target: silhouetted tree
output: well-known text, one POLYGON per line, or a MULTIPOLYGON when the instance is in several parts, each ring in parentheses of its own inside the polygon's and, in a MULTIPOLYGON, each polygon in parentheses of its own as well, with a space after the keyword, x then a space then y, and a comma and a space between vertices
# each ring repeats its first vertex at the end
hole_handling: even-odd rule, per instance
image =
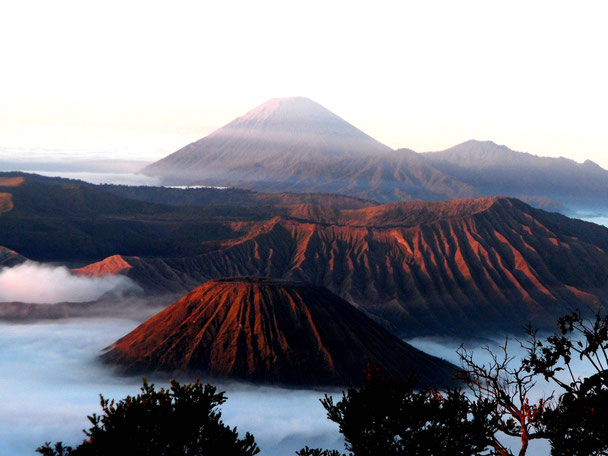
MULTIPOLYGON (((337 423, 345 439, 347 451, 356 456, 406 456, 426 455, 431 456, 464 456, 481 455, 492 444, 497 423, 491 422, 489 410, 494 405, 485 401, 471 403, 462 392, 456 389, 448 389, 444 395, 431 388, 415 391, 416 379, 412 377, 406 380, 384 378, 377 369, 367 368, 364 386, 359 389, 351 387, 343 395, 341 400, 335 404, 332 397, 327 395, 321 400, 329 419, 337 423)), ((325 453, 305 448, 298 453, 302 456, 334 456, 338 453, 325 453)))
POLYGON ((551 443, 553 456, 586 456, 608 455, 608 317, 597 313, 592 321, 586 321, 578 311, 558 319, 558 332, 541 342, 535 331, 529 330, 530 339, 527 345, 528 355, 524 361, 526 367, 532 374, 541 375, 563 390, 555 405, 544 410, 540 417, 544 433, 551 443), (576 376, 571 366, 572 358, 578 358, 593 373, 586 377, 576 376))
POLYGON ((316 448, 312 449, 307 446, 301 450, 296 452, 296 456, 343 456, 339 451, 335 450, 325 450, 316 448))
POLYGON ((84 431, 88 439, 75 448, 66 447, 60 442, 52 446, 49 442, 35 451, 45 456, 104 456, 121 454, 155 456, 253 456, 259 452, 253 436, 247 433, 243 439, 239 439, 236 428, 231 429, 221 421, 221 413, 218 409, 226 400, 223 392, 217 393, 214 386, 195 383, 182 385, 172 380, 170 388, 157 390, 144 379, 140 394, 134 397, 129 396, 118 402, 101 397, 102 415, 94 414, 88 417, 92 427, 84 431))
MULTIPOLYGON (((479 364, 474 360, 473 353, 468 351, 461 346, 457 352, 461 360, 462 367, 461 376, 471 391, 476 400, 491 403, 494 407, 488 407, 491 423, 498 423, 497 429, 507 435, 519 438, 521 443, 518 455, 522 456, 526 454, 530 440, 544 438, 543 427, 540 419, 547 406, 547 400, 542 398, 535 402, 530 402, 530 393, 536 385, 535 374, 530 372, 520 359, 519 362, 508 353, 508 338, 501 347, 499 353, 492 352, 488 347, 484 347, 490 356, 490 360, 483 364, 479 364)), ((493 446, 496 454, 507 456, 513 453, 499 439, 499 435, 495 434, 493 446)))
MULTIPOLYGON (((521 344, 528 352, 520 361, 509 355, 508 338, 497 354, 486 347, 491 358, 481 365, 462 346, 458 351, 462 365, 461 378, 472 392, 468 397, 458 389, 448 390, 444 395, 433 389, 414 390, 415 380, 384 379, 377 371, 368 370, 365 384, 359 389, 349 388, 337 404, 327 394, 321 401, 328 413, 328 418, 338 424, 346 442, 346 448, 352 456, 393 455, 492 455, 511 456, 514 452, 503 443, 505 435, 519 438, 521 444, 516 454, 524 456, 532 439, 547 439, 551 444, 553 456, 608 456, 608 316, 603 317, 598 313, 592 321, 585 320, 578 311, 558 319, 559 332, 541 342, 535 331, 529 330, 530 338, 521 344), (535 389, 537 382, 543 378, 554 383, 558 391, 533 402, 532 397, 542 397, 535 389), (575 376, 571 363, 574 357, 585 362, 593 374, 586 376, 575 376)), ((337 452, 306 447, 296 454, 300 456, 338 456, 337 452)))

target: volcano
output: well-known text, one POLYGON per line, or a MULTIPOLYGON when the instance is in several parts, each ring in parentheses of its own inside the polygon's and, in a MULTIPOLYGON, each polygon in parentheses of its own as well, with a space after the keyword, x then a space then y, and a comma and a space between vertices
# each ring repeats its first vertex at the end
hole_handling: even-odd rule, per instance
POLYGON ((144 174, 159 175, 170 180, 176 179, 181 183, 185 173, 190 169, 192 179, 206 178, 210 179, 220 173, 234 179, 247 179, 239 173, 255 171, 249 180, 266 178, 280 173, 284 176, 303 162, 326 162, 328 158, 390 153, 391 149, 375 140, 312 100, 301 97, 272 99, 241 116, 204 138, 191 144, 144 169, 144 174))
POLYGON ((389 333, 353 306, 324 288, 305 283, 256 278, 233 278, 209 281, 145 322, 133 331, 113 344, 103 356, 104 361, 119 364, 126 372, 157 371, 180 371, 209 374, 213 376, 265 383, 307 386, 326 385, 344 386, 350 383, 361 383, 366 363, 374 364, 387 376, 416 374, 424 384, 447 384, 452 380, 455 366, 416 349, 389 333))
POLYGON ((194 184, 248 188, 263 191, 318 192, 340 193, 380 201, 386 201, 419 198, 423 199, 472 194, 472 190, 451 179, 432 167, 418 153, 405 149, 396 151, 377 141, 314 101, 301 97, 271 99, 209 135, 146 167, 141 173, 162 178, 164 184, 181 185, 194 184))

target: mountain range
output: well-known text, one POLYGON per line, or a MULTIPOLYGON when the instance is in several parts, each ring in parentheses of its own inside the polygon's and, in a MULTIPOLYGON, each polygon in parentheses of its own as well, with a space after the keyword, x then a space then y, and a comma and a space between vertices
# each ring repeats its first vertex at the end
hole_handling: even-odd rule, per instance
POLYGON ((230 186, 264 191, 337 193, 380 202, 411 200, 437 200, 506 195, 517 197, 539 207, 569 211, 604 208, 608 205, 608 172, 590 160, 581 164, 565 158, 547 158, 514 151, 489 141, 468 141, 441 152, 417 153, 408 149, 393 150, 370 137, 312 100, 298 97, 270 100, 201 139, 146 167, 141 173, 162 178, 164 183, 176 185, 200 184, 214 186, 230 186))
POLYGON ((152 198, 168 197, 174 205, 138 201, 107 192, 109 187, 23 174, 6 174, 1 177, 21 178, 20 185, 0 187, 0 191, 10 195, 14 208, 0 215, 0 243, 7 261, 19 261, 19 254, 36 261, 61 261, 74 267, 77 275, 123 274, 131 278, 150 294, 184 294, 210 279, 248 275, 307 282, 326 287, 400 335, 458 334, 506 329, 517 331, 529 322, 541 327, 553 325, 556 316, 574 308, 595 309, 608 297, 608 228, 540 210, 512 198, 498 197, 435 202, 401 202, 382 205, 342 196, 304 195, 271 196, 280 204, 269 204, 266 195, 247 191, 242 194, 247 206, 205 204, 203 195, 224 190, 201 189, 199 205, 179 205, 179 195, 192 202, 189 190, 151 190, 152 198))
MULTIPOLYGON (((252 275, 302 281, 324 286, 365 311, 400 335, 457 334, 503 330, 520 331, 528 322, 542 328, 553 325, 556 317, 575 308, 593 310, 608 298, 608 228, 535 209, 516 199, 496 197, 435 203, 413 202, 394 203, 362 209, 337 211, 317 206, 294 207, 288 215, 250 224, 247 235, 219 243, 207 253, 186 257, 143 258, 122 256, 120 271, 147 289, 156 292, 184 292, 209 279, 222 277, 252 275)), ((109 261, 116 265, 117 258, 84 267, 79 273, 95 275, 109 261)))

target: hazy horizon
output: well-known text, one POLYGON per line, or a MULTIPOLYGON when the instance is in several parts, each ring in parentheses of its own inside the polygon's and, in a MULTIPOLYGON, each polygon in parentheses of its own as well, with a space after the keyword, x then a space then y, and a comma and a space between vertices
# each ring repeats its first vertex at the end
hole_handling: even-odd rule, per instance
POLYGON ((436 1, 406 5, 383 1, 371 7, 350 2, 310 3, 296 7, 282 2, 202 4, 184 1, 171 4, 171 8, 140 2, 109 2, 95 6, 64 0, 51 4, 40 1, 12 3, 3 10, 5 20, 0 37, 11 44, 3 54, 4 70, 0 76, 0 159, 13 147, 80 150, 119 158, 156 160, 205 135, 272 97, 308 96, 389 147, 428 151, 441 150, 469 139, 490 140, 517 150, 543 156, 565 156, 581 162, 588 158, 608 169, 607 91, 608 65, 601 57, 608 33, 603 24, 603 4, 597 1, 574 6, 560 2, 514 2, 498 6, 479 1, 460 3, 436 1))

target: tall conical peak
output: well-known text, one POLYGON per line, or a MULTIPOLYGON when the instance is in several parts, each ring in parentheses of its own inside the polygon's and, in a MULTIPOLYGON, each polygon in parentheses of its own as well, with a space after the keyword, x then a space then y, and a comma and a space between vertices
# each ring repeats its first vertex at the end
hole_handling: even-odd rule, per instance
POLYGON ((368 135, 318 103, 306 97, 288 97, 286 98, 273 98, 256 107, 214 132, 211 136, 233 135, 238 132, 242 133, 246 132, 258 135, 265 132, 272 134, 276 133, 294 135, 327 135, 339 138, 355 138, 373 142, 375 146, 391 150, 386 146, 382 145, 368 135))

